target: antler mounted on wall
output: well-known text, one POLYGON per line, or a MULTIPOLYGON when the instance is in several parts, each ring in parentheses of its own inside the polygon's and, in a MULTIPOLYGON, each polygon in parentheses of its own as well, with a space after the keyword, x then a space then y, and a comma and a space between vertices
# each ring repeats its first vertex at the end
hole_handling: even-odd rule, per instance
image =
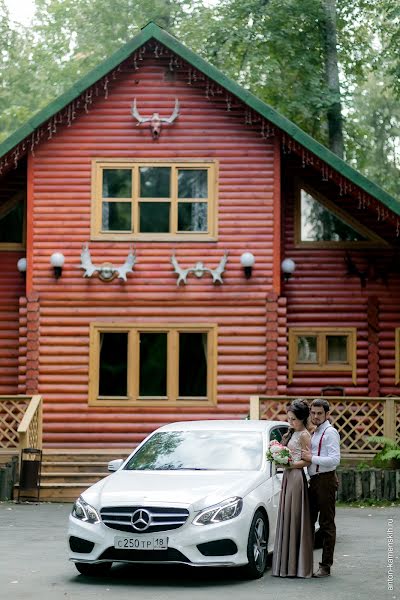
POLYGON ((166 123, 171 124, 179 115, 179 101, 176 97, 175 102, 175 106, 173 111, 170 117, 166 118, 160 116, 158 112, 154 112, 151 117, 142 117, 138 111, 135 97, 132 105, 131 112, 132 116, 138 121, 137 126, 143 123, 149 122, 152 136, 153 140, 157 140, 160 136, 161 132, 161 127, 162 123, 166 123))
POLYGON ((127 281, 127 273, 133 272, 133 268, 136 262, 136 253, 132 251, 132 247, 130 250, 127 258, 124 264, 119 267, 115 267, 112 263, 104 263, 99 266, 93 265, 88 244, 87 243, 83 245, 81 256, 81 263, 80 268, 85 270, 84 277, 92 277, 96 272, 102 281, 111 281, 116 277, 125 281, 127 281))
POLYGON ((220 282, 219 283, 223 284, 222 275, 224 271, 226 264, 228 260, 228 251, 225 252, 218 265, 215 269, 210 269, 204 266, 203 262, 199 261, 192 268, 182 269, 179 265, 178 261, 174 253, 171 257, 171 262, 174 268, 174 272, 178 275, 177 284, 178 287, 182 281, 186 285, 186 279, 189 273, 193 273, 196 277, 200 278, 207 272, 211 274, 214 283, 220 282))

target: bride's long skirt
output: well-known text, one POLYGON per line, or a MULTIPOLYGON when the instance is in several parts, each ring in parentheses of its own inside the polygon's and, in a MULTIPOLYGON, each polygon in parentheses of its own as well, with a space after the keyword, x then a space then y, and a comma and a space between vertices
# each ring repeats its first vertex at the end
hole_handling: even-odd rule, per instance
POLYGON ((313 567, 313 527, 311 523, 307 481, 303 469, 286 469, 283 476, 277 522, 272 568, 272 576, 308 578, 312 577, 313 567))

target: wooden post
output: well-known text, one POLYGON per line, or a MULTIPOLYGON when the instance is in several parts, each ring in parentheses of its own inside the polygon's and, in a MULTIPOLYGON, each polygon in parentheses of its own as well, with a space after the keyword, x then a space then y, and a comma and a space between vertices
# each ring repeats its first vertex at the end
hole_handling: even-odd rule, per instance
POLYGON ((259 396, 251 396, 250 399, 250 412, 249 416, 250 420, 259 420, 260 418, 260 400, 259 396))
POLYGON ((396 436, 396 414, 395 399, 390 397, 385 398, 384 413, 384 435, 394 440, 396 436))

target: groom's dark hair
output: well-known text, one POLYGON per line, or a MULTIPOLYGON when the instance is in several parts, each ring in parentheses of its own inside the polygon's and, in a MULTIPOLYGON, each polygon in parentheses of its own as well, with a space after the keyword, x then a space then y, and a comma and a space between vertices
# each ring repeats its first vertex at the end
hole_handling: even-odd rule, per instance
POLYGON ((311 402, 311 406, 321 407, 323 408, 325 413, 329 412, 330 411, 330 407, 329 403, 326 399, 322 398, 316 398, 311 402))

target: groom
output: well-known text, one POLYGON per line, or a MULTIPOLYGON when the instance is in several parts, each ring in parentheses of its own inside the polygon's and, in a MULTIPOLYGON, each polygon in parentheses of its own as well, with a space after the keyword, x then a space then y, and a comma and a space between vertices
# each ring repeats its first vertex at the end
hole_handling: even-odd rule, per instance
POLYGON ((335 507, 337 483, 335 468, 340 462, 340 440, 338 432, 330 423, 328 419, 330 415, 330 406, 326 399, 313 399, 310 410, 311 422, 316 428, 311 440, 311 450, 302 450, 301 455, 303 460, 311 463, 308 467, 308 472, 310 476, 309 489, 311 520, 314 525, 319 517, 320 532, 323 542, 322 558, 318 571, 312 575, 316 577, 326 577, 330 575, 330 569, 332 565, 336 537, 335 514, 335 507))

